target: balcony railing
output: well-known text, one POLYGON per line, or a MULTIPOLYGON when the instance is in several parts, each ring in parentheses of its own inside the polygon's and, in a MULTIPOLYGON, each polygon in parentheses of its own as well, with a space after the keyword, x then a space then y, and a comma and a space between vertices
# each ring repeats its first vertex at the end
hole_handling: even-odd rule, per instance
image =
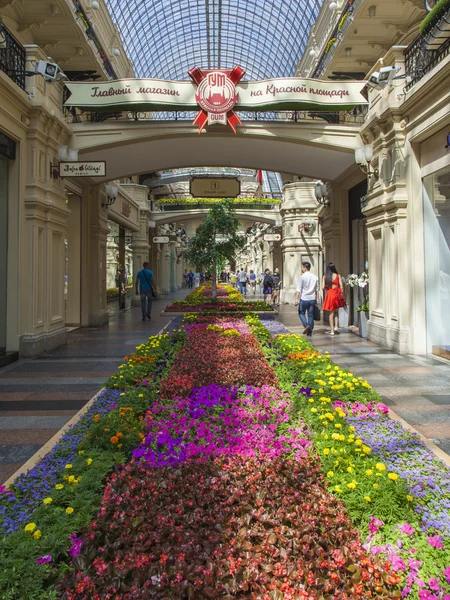
POLYGON ((408 82, 404 90, 407 91, 419 81, 447 56, 450 54, 450 38, 441 46, 435 50, 431 50, 427 49, 427 43, 425 37, 419 37, 410 44, 410 45, 405 51, 405 69, 408 82))
MULTIPOLYGON (((358 106, 354 110, 345 112, 295 111, 263 112, 237 112, 242 121, 247 123, 256 122, 285 122, 296 123, 325 121, 330 124, 347 125, 360 125, 365 122, 368 106, 358 106)), ((188 121, 192 123, 197 113, 193 113, 177 111, 165 112, 152 112, 150 116, 144 116, 149 113, 121 112, 115 113, 83 111, 73 107, 64 107, 64 113, 67 121, 75 123, 99 123, 111 119, 131 122, 136 121, 159 122, 188 121)))
POLYGON ((25 90, 25 76, 26 54, 25 48, 21 45, 5 26, 0 21, 0 70, 4 72, 15 83, 22 89, 25 90))

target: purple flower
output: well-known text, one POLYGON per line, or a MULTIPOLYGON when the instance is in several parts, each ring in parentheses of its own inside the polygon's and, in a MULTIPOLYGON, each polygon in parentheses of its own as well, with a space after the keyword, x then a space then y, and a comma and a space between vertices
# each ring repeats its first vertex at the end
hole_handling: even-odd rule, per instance
POLYGON ((441 537, 442 536, 436 535, 435 536, 427 537, 427 540, 431 547, 439 549, 444 549, 444 546, 441 537))
POLYGON ((76 534, 71 534, 68 539, 72 541, 72 545, 68 550, 68 552, 72 558, 73 558, 79 555, 81 551, 81 549, 83 545, 83 541, 82 540, 78 538, 76 534))
POLYGON ((36 559, 36 563, 39 564, 47 564, 51 562, 52 560, 52 556, 50 555, 44 555, 36 559))

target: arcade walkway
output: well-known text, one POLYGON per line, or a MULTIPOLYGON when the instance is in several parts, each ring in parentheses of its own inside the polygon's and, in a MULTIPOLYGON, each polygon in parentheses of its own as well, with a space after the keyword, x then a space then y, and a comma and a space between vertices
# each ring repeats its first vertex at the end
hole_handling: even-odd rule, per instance
MULTIPOLYGON (((148 335, 158 333, 172 318, 158 315, 169 301, 183 298, 188 290, 183 290, 154 303, 152 322, 142 322, 139 308, 112 315, 109 325, 97 328, 81 329, 71 331, 68 344, 43 357, 31 360, 21 360, 0 370, 0 484, 6 480, 37 451, 92 398, 121 362, 123 357, 146 339, 148 335)), ((429 357, 401 356, 386 350, 351 333, 342 333, 334 338, 325 335, 325 327, 321 322, 316 328, 312 341, 322 351, 329 350, 335 363, 351 369, 357 375, 366 378, 378 391, 387 405, 398 415, 438 445, 440 449, 450 454, 450 369, 447 363, 429 357)), ((297 312, 292 305, 280 306, 278 319, 295 333, 301 333, 297 312)))

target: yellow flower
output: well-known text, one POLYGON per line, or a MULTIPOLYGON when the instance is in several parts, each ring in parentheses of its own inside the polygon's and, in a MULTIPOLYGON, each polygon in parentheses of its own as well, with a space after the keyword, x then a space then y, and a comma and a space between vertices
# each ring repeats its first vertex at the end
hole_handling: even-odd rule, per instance
POLYGON ((355 489, 357 484, 355 483, 357 482, 352 482, 348 484, 347 483, 347 487, 350 489, 355 489))
POLYGON ((88 466, 90 466, 92 464, 93 460, 92 458, 88 458, 87 461, 86 460, 88 466))
POLYGON ((36 530, 33 534, 33 538, 37 540, 39 540, 41 537, 41 532, 40 530, 36 530))
POLYGON ((311 407, 311 412, 316 413, 317 413, 317 408, 313 407, 312 409, 311 407))
POLYGON ((396 481, 398 479, 398 475, 394 473, 389 473, 388 476, 388 478, 394 481, 396 481))
POLYGON ((378 489, 379 487, 379 486, 376 482, 374 485, 373 483, 373 488, 378 489))
POLYGON ((409 502, 412 502, 413 501, 413 497, 409 495, 407 495, 406 498, 409 502))
POLYGON ((371 448, 365 445, 364 444, 362 448, 364 453, 368 455, 371 454, 371 448))
POLYGON ((362 446, 363 444, 362 440, 358 438, 357 440, 356 438, 355 445, 358 446, 362 446))
POLYGON ((365 472, 367 476, 369 476, 373 475, 373 470, 369 469, 367 470, 365 471, 367 472, 365 472))
POLYGON ((328 479, 329 478, 332 478, 334 476, 334 472, 333 471, 329 471, 327 474, 328 479))
POLYGON ((62 484, 56 484, 55 487, 56 490, 62 490, 64 487, 64 485, 62 484))
POLYGON ((325 448, 323 451, 323 453, 325 456, 329 455, 330 451, 330 449, 329 448, 325 448))
POLYGON ((65 512, 67 512, 65 513, 69 515, 71 514, 75 511, 74 510, 72 507, 67 507, 65 512))
POLYGON ((138 398, 142 398, 145 396, 143 394, 139 394, 138 397, 138 398))
POLYGON ((72 469, 72 464, 66 464, 65 467, 65 469, 72 469))
POLYGON ((335 428, 339 428, 338 429, 342 428, 342 425, 340 424, 335 424, 335 428))
POLYGON ((349 473, 352 473, 354 471, 353 467, 349 466, 347 469, 348 474, 349 473))
POLYGON ((36 528, 36 524, 34 523, 30 523, 26 525, 24 529, 27 532, 33 532, 36 528))
POLYGON ((48 497, 43 500, 43 502, 46 506, 47 505, 51 504, 53 501, 54 500, 50 497, 48 497))
POLYGON ((377 463, 376 465, 376 469, 379 471, 385 471, 386 469, 385 465, 382 463, 377 463))
MULTIPOLYGON (((121 394, 120 392, 120 397, 126 396, 124 395, 126 394, 122 392, 121 394)), ((121 377, 122 379, 122 376, 121 377)))
POLYGON ((350 426, 349 429, 349 431, 354 432, 355 431, 355 427, 354 426, 350 426))
POLYGON ((84 455, 85 451, 83 450, 79 450, 81 451, 78 451, 79 456, 80 455, 84 455))
POLYGON ((367 503, 370 503, 371 502, 371 498, 369 496, 365 496, 364 498, 367 503))

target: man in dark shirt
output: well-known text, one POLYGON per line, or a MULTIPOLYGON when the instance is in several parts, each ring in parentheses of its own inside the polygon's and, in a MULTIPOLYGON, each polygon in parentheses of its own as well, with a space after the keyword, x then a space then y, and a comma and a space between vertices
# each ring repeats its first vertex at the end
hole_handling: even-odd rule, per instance
POLYGON ((140 294, 141 301, 142 321, 151 320, 152 299, 153 283, 153 274, 149 267, 149 262, 143 262, 143 268, 137 273, 135 286, 136 290, 136 295, 140 294))
POLYGON ((274 272, 272 277, 273 277, 274 286, 272 296, 272 304, 278 306, 279 306, 279 301, 281 285, 281 276, 278 268, 276 268, 274 272))

